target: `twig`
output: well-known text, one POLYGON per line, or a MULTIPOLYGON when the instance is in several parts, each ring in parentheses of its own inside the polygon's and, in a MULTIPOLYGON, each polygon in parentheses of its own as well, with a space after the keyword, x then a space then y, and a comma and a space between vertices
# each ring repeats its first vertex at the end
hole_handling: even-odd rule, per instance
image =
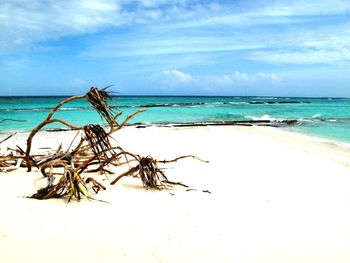
POLYGON ((117 177, 117 178, 110 183, 112 185, 114 185, 116 183, 122 178, 129 175, 134 173, 140 169, 138 168, 140 167, 136 166, 132 168, 126 172, 117 177))
POLYGON ((115 132, 116 131, 120 130, 128 121, 137 115, 141 113, 146 111, 146 109, 143 109, 139 110, 128 116, 127 117, 122 123, 115 128, 113 128, 109 131, 108 135, 109 135, 115 132))
MULTIPOLYGON (((39 167, 35 159, 30 155, 29 154, 27 159, 27 156, 25 156, 25 160, 28 168, 28 164, 29 165, 31 166, 31 162, 30 162, 31 160, 38 169, 39 169, 39 167)), ((17 145, 17 147, 21 154, 26 154, 22 148, 17 145)))
POLYGON ((179 182, 174 182, 166 180, 162 182, 173 185, 178 185, 182 186, 186 188, 189 188, 189 186, 179 182))
POLYGON ((18 133, 16 132, 12 134, 7 137, 1 141, 0 140, 0 144, 4 142, 12 137, 16 134, 18 133))
POLYGON ((176 162, 181 159, 187 158, 191 158, 196 159, 200 161, 205 163, 209 163, 209 161, 203 160, 193 155, 184 155, 186 156, 181 156, 171 160, 168 160, 156 161, 160 163, 165 163, 176 162))

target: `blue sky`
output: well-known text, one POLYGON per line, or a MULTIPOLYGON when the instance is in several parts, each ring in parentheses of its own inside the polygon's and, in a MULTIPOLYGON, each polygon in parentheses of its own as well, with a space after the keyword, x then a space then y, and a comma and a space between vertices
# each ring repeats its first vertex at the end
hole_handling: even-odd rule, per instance
POLYGON ((0 95, 67 95, 84 93, 91 86, 103 87, 114 83, 112 90, 121 95, 232 95, 299 96, 341 96, 350 97, 350 0, 344 0, 287 0, 233 0, 229 1, 189 0, 39 0, 0 0, 0 95))

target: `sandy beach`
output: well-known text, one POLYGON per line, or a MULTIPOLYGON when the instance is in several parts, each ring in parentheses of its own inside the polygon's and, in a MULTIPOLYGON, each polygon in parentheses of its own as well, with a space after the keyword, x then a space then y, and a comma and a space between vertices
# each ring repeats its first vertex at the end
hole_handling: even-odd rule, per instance
MULTIPOLYGON (((23 169, 0 175, 0 262, 15 262, 206 262, 318 262, 350 262, 350 149, 335 144, 318 141, 308 137, 283 131, 279 129, 262 127, 229 127, 168 128, 150 127, 143 129, 127 127, 116 133, 114 137, 125 149, 145 156, 150 155, 160 160, 174 158, 180 155, 192 154, 210 162, 206 164, 193 159, 187 159, 167 165, 166 174, 170 180, 186 183, 193 191, 180 187, 163 191, 145 191, 137 178, 124 178, 113 186, 108 183, 116 177, 99 175, 107 189, 95 197, 110 203, 85 200, 66 203, 63 199, 39 201, 22 197, 33 194, 38 188, 45 185, 46 181, 38 171, 28 173, 23 169)), ((38 151, 46 145, 56 149, 61 142, 66 148, 77 132, 41 132, 34 140, 33 148, 38 151)), ((25 147, 26 134, 19 134, 0 145, 2 150, 8 145, 25 147)))

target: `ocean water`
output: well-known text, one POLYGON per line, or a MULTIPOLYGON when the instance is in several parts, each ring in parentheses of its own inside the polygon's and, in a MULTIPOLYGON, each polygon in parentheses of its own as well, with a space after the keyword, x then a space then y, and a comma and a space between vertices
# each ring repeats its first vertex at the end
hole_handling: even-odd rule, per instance
MULTIPOLYGON (((130 124, 135 123, 151 124, 160 123, 217 123, 234 121, 269 120, 277 124, 282 120, 296 120, 295 125, 282 125, 281 129, 285 129, 325 139, 350 144, 350 99, 346 98, 294 98, 240 97, 114 97, 110 102, 116 112, 123 111, 122 115, 118 120, 123 120, 128 115, 139 109, 144 108, 148 110, 130 121, 130 124)), ((65 97, 0 97, 0 133, 29 131, 41 122, 49 113, 51 109, 65 97)), ((76 100, 64 105, 54 116, 65 120, 76 125, 83 125, 91 123, 103 124, 99 116, 85 100, 76 100)), ((62 127, 60 124, 53 124, 45 128, 52 129, 62 127)))

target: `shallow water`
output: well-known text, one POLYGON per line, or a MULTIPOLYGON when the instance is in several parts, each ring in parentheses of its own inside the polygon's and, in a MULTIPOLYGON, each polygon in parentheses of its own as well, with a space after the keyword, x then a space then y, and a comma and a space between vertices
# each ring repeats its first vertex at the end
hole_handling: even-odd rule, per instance
MULTIPOLYGON (((350 144, 350 99, 342 98, 282 98, 250 97, 114 97, 110 103, 116 111, 124 112, 119 121, 138 109, 144 108, 148 110, 133 119, 129 123, 143 123, 147 124, 158 123, 188 123, 197 122, 201 123, 246 120, 269 120, 277 122, 281 120, 298 120, 297 124, 285 128, 286 129, 322 138, 350 144)), ((53 107, 65 97, 0 97, 0 132, 29 131, 44 119, 53 107)), ((82 125, 90 123, 103 123, 98 115, 85 100, 76 100, 65 105, 54 115, 76 125, 82 125)), ((63 127, 59 124, 52 124, 50 128, 63 127)))

